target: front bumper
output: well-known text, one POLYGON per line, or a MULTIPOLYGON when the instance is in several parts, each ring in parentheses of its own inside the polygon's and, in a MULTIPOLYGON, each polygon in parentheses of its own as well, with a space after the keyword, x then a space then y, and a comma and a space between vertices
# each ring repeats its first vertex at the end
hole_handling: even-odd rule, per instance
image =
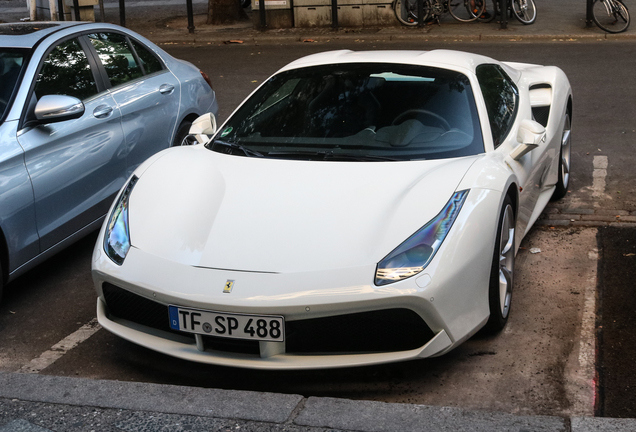
MULTIPOLYGON (((358 366, 393 362, 441 355, 467 339, 486 323, 489 314, 488 288, 495 229, 479 221, 492 219, 491 212, 499 206, 499 194, 483 191, 470 195, 449 236, 424 272, 414 277, 382 287, 372 285, 375 268, 371 266, 330 270, 326 272, 284 274, 243 272, 195 267, 163 259, 132 247, 122 267, 116 265, 101 251, 103 232, 98 240, 93 259, 93 278, 98 293, 97 310, 99 323, 108 330, 130 341, 153 350, 179 358, 209 364, 260 369, 310 369, 358 366), (253 345, 237 349, 221 342, 174 331, 168 327, 168 305, 224 312, 284 316, 289 337, 285 343, 249 341, 253 345), (420 333, 395 349, 383 343, 366 345, 352 344, 350 349, 331 349, 328 344, 305 340, 306 348, 298 349, 298 322, 303 325, 312 321, 332 325, 331 339, 336 342, 341 333, 337 324, 361 316, 368 322, 384 320, 394 333, 374 334, 373 325, 364 327, 372 329, 360 337, 368 339, 400 339, 401 334, 420 333), (112 306, 113 301, 104 287, 112 287, 141 302, 134 310, 145 311, 158 306, 158 320, 152 324, 112 306), (232 294, 222 293, 226 280, 236 280, 232 294)), ((122 304, 136 304, 125 299, 122 304)))

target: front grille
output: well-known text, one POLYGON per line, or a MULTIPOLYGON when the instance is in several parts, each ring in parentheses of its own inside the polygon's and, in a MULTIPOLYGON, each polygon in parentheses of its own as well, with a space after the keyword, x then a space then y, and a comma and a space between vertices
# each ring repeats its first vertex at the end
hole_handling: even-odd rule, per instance
POLYGON ((434 337, 434 333, 414 311, 407 309, 389 309, 321 318, 286 322, 286 352, 293 353, 338 353, 371 352, 389 352, 410 350, 421 347, 434 337))
POLYGON ((171 331, 169 324, 169 316, 168 307, 159 303, 118 287, 109 283, 103 283, 102 289, 108 310, 109 315, 130 321, 153 328, 166 331, 171 331))
MULTIPOLYGON (((408 309, 389 309, 337 316, 285 322, 286 340, 286 352, 301 354, 335 354, 369 352, 389 352, 410 350, 421 347, 434 337, 434 333, 416 313, 408 309)), ((168 307, 154 301, 108 283, 104 283, 102 289, 110 317, 119 318, 160 330, 191 336, 191 334, 170 329, 168 307)), ((259 341, 229 339, 203 335, 205 349, 227 352, 259 355, 259 341)))

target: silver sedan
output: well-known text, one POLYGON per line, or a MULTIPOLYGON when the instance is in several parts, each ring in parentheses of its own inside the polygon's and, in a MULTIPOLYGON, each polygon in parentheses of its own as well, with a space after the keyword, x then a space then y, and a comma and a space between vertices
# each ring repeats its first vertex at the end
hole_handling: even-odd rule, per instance
POLYGON ((140 35, 118 26, 106 24, 67 22, 63 23, 18 23, 0 25, 0 298, 4 285, 56 252, 99 227, 117 192, 140 163, 158 151, 183 142, 193 120, 203 113, 218 111, 215 95, 207 75, 191 64, 174 58, 140 35))

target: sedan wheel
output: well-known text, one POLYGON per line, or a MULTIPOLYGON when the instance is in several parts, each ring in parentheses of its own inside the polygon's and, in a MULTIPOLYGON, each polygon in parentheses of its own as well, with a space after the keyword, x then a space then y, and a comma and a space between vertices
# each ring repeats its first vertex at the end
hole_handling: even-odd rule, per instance
POLYGON ((555 190, 552 197, 553 200, 557 200, 562 198, 566 195, 569 183, 571 168, 571 123, 569 114, 566 114, 564 122, 564 126, 562 136, 559 165, 558 180, 555 190))
POLYGON ((500 216, 491 272, 489 293, 490 316, 487 326, 488 329, 495 332, 500 330, 506 325, 510 310, 514 277, 515 245, 515 215, 510 197, 506 197, 500 216))

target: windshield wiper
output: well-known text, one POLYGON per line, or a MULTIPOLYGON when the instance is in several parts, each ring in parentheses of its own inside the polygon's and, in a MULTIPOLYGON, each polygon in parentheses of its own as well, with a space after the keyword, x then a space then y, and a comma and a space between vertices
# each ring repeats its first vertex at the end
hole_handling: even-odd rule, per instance
POLYGON ((267 153, 267 157, 295 156, 302 157, 317 158, 321 160, 332 160, 339 161, 337 160, 350 161, 399 161, 403 160, 389 157, 370 155, 361 155, 341 153, 335 153, 332 151, 273 151, 267 153))
POLYGON ((244 155, 249 157, 253 156, 260 157, 264 157, 264 155, 258 151, 247 148, 239 144, 235 143, 218 140, 215 140, 212 144, 212 149, 217 144, 234 149, 242 151, 244 155))

